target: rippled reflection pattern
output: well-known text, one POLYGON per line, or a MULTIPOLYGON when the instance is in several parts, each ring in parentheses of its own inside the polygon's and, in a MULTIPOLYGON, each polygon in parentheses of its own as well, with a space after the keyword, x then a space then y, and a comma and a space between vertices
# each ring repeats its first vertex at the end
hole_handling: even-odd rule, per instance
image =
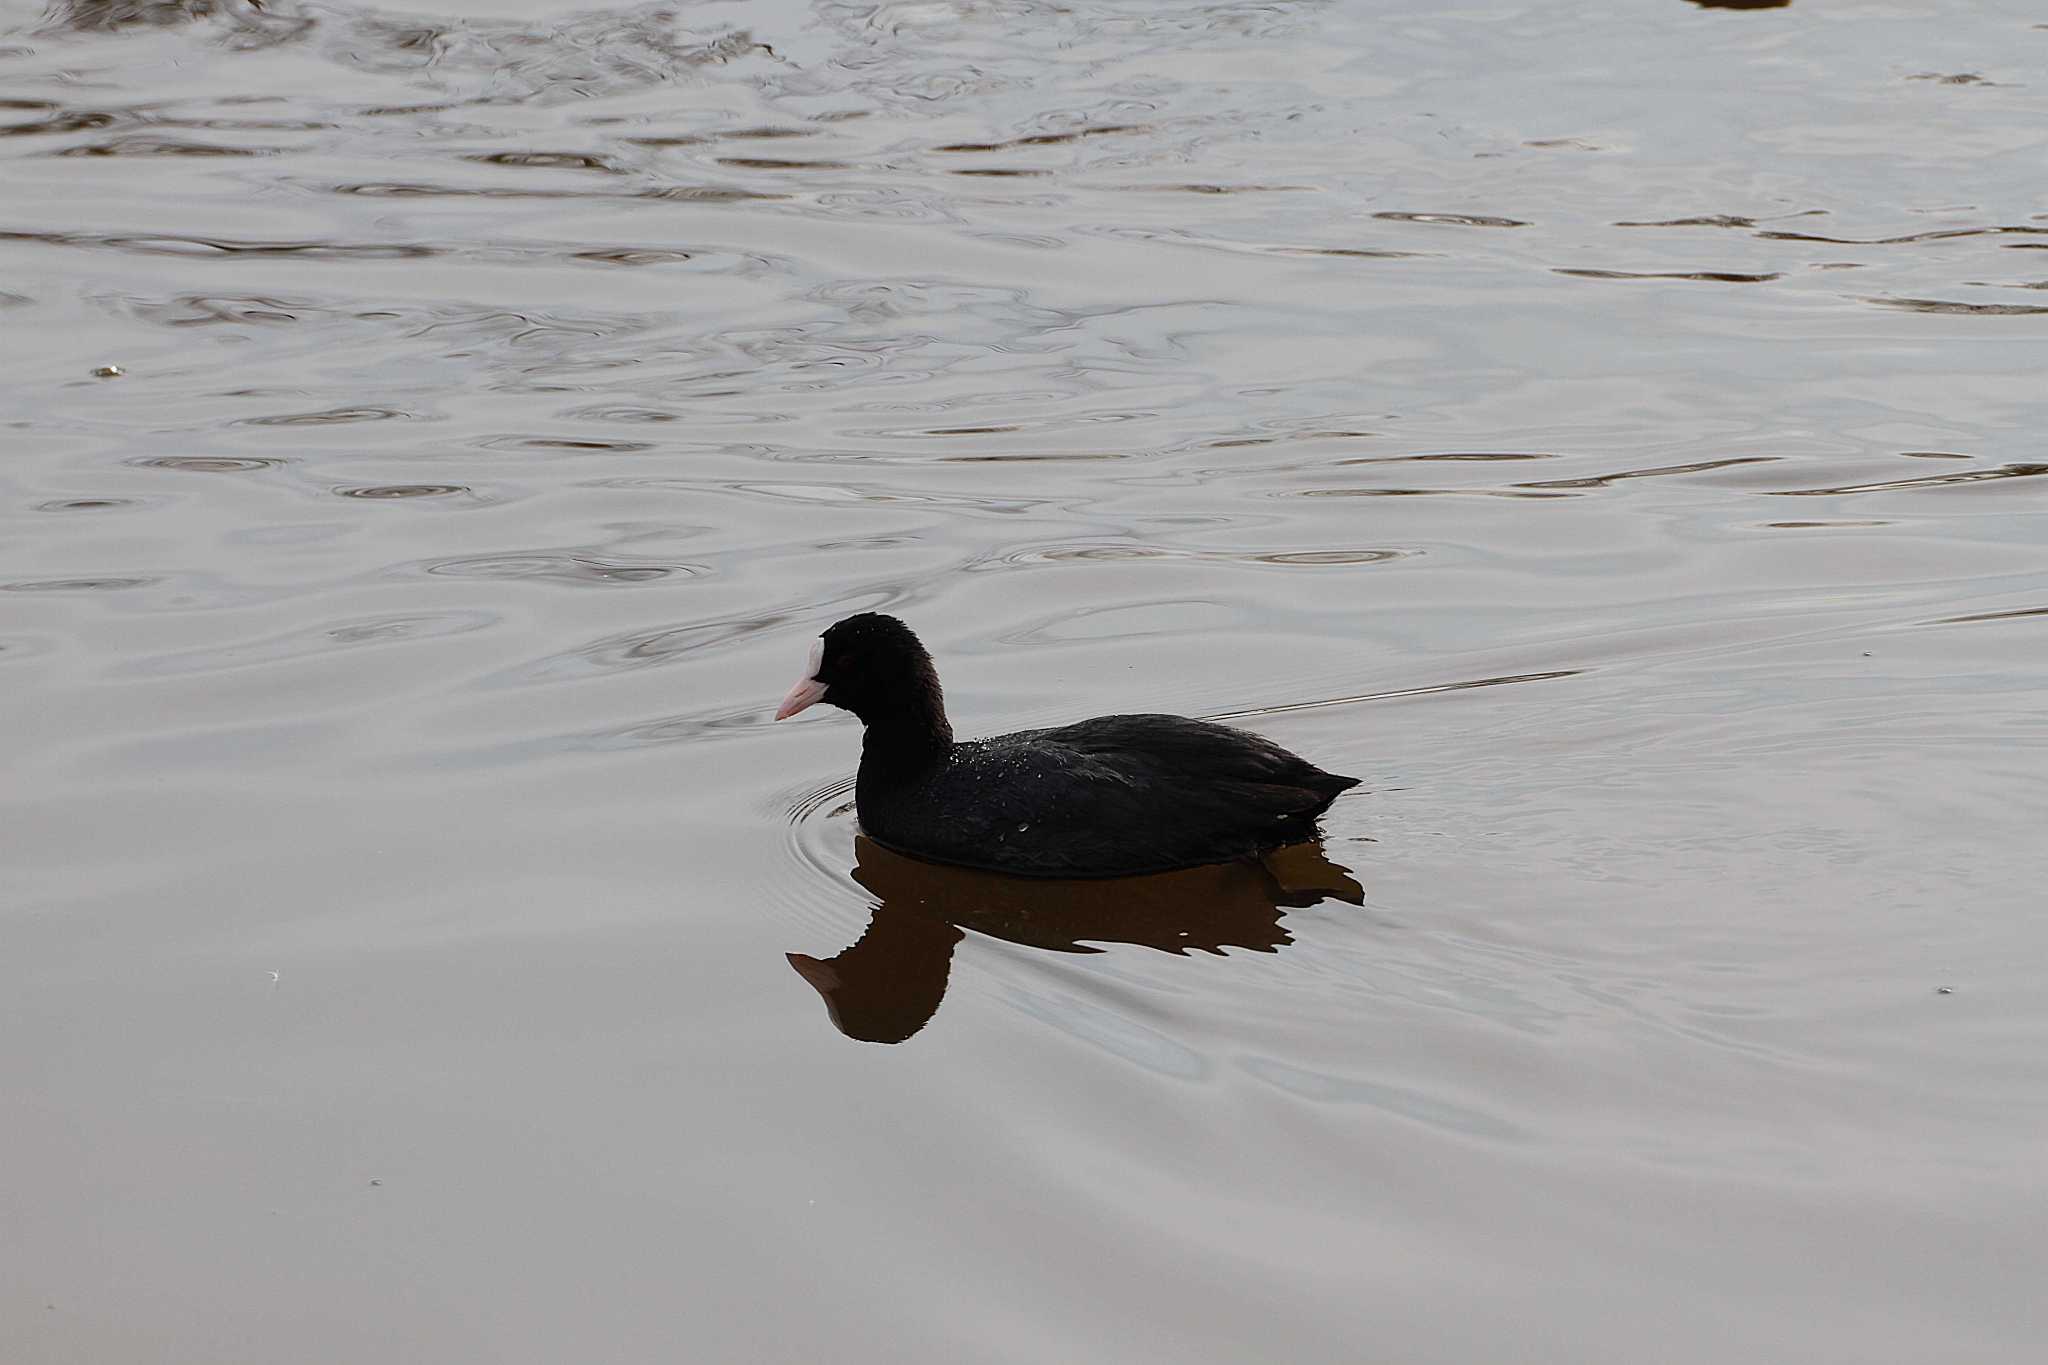
POLYGON ((954 945, 969 930, 1029 947, 1056 952, 1097 952, 1096 944, 1130 944, 1177 954, 1200 950, 1221 955, 1229 948, 1271 953, 1294 941, 1280 924, 1285 908, 1303 908, 1331 898, 1362 905, 1365 893, 1348 872, 1327 860, 1319 843, 1279 849, 1262 861, 1219 864, 1161 874, 1104 880, 1027 879, 925 862, 891 852, 863 836, 857 839, 853 879, 877 900, 860 940, 828 960, 791 952, 789 963, 823 997, 835 1027, 857 1041, 901 1043, 925 1025, 943 999, 954 945))

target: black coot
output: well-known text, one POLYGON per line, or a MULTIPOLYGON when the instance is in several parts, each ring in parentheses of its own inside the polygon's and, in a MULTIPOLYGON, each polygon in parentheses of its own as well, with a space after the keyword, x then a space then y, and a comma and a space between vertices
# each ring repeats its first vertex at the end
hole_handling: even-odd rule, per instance
POLYGON ((1116 877, 1235 860, 1315 837, 1317 818, 1358 779, 1326 773, 1262 737, 1209 722, 1159 714, 1119 715, 960 743, 954 740, 930 657, 908 627, 894 617, 864 612, 827 629, 813 650, 809 670, 777 709, 777 721, 822 701, 853 711, 867 727, 855 794, 860 826, 877 844, 944 863, 1039 877, 1116 877))

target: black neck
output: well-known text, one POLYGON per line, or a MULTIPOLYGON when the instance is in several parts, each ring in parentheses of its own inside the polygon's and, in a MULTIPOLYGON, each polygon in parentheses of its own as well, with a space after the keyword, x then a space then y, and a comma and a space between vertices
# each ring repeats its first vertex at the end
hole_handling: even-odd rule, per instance
POLYGON ((950 727, 942 712, 936 715, 894 714, 868 721, 864 734, 862 769, 878 775, 908 775, 924 769, 944 758, 954 744, 950 727))
POLYGON ((893 688, 875 704, 852 707, 865 725, 862 768, 876 775, 910 775, 943 759, 953 745, 953 735, 937 680, 926 666, 908 687, 893 688))

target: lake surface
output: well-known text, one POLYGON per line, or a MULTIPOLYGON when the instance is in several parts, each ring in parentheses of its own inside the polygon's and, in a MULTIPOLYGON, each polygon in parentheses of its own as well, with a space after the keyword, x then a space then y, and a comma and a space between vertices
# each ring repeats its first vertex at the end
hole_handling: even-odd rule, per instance
POLYGON ((2014 1362, 2039 1358, 2048 1191, 2048 851, 2048 11, 2024 0, 1611 5, 973 0, 557 9, 537 0, 400 10, 301 0, 0 0, 0 923, 1 1357, 12 1364, 490 1362, 2014 1362), (904 615, 933 648, 963 735, 1136 709, 1231 717, 1364 784, 1332 810, 1321 856, 1266 885, 1241 868, 1105 899, 1014 899, 855 844, 851 716, 768 720, 823 625, 863 608, 904 615))

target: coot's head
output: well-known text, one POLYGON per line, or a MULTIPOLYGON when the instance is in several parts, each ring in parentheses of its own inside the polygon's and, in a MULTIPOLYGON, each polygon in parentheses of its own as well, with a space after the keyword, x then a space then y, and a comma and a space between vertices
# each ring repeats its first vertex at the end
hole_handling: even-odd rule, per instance
POLYGON ((951 735, 945 721, 942 694, 929 656, 911 629, 894 617, 866 612, 841 620, 827 629, 813 647, 807 671, 779 706, 774 719, 786 719, 820 701, 849 710, 870 725, 896 719, 951 735))

